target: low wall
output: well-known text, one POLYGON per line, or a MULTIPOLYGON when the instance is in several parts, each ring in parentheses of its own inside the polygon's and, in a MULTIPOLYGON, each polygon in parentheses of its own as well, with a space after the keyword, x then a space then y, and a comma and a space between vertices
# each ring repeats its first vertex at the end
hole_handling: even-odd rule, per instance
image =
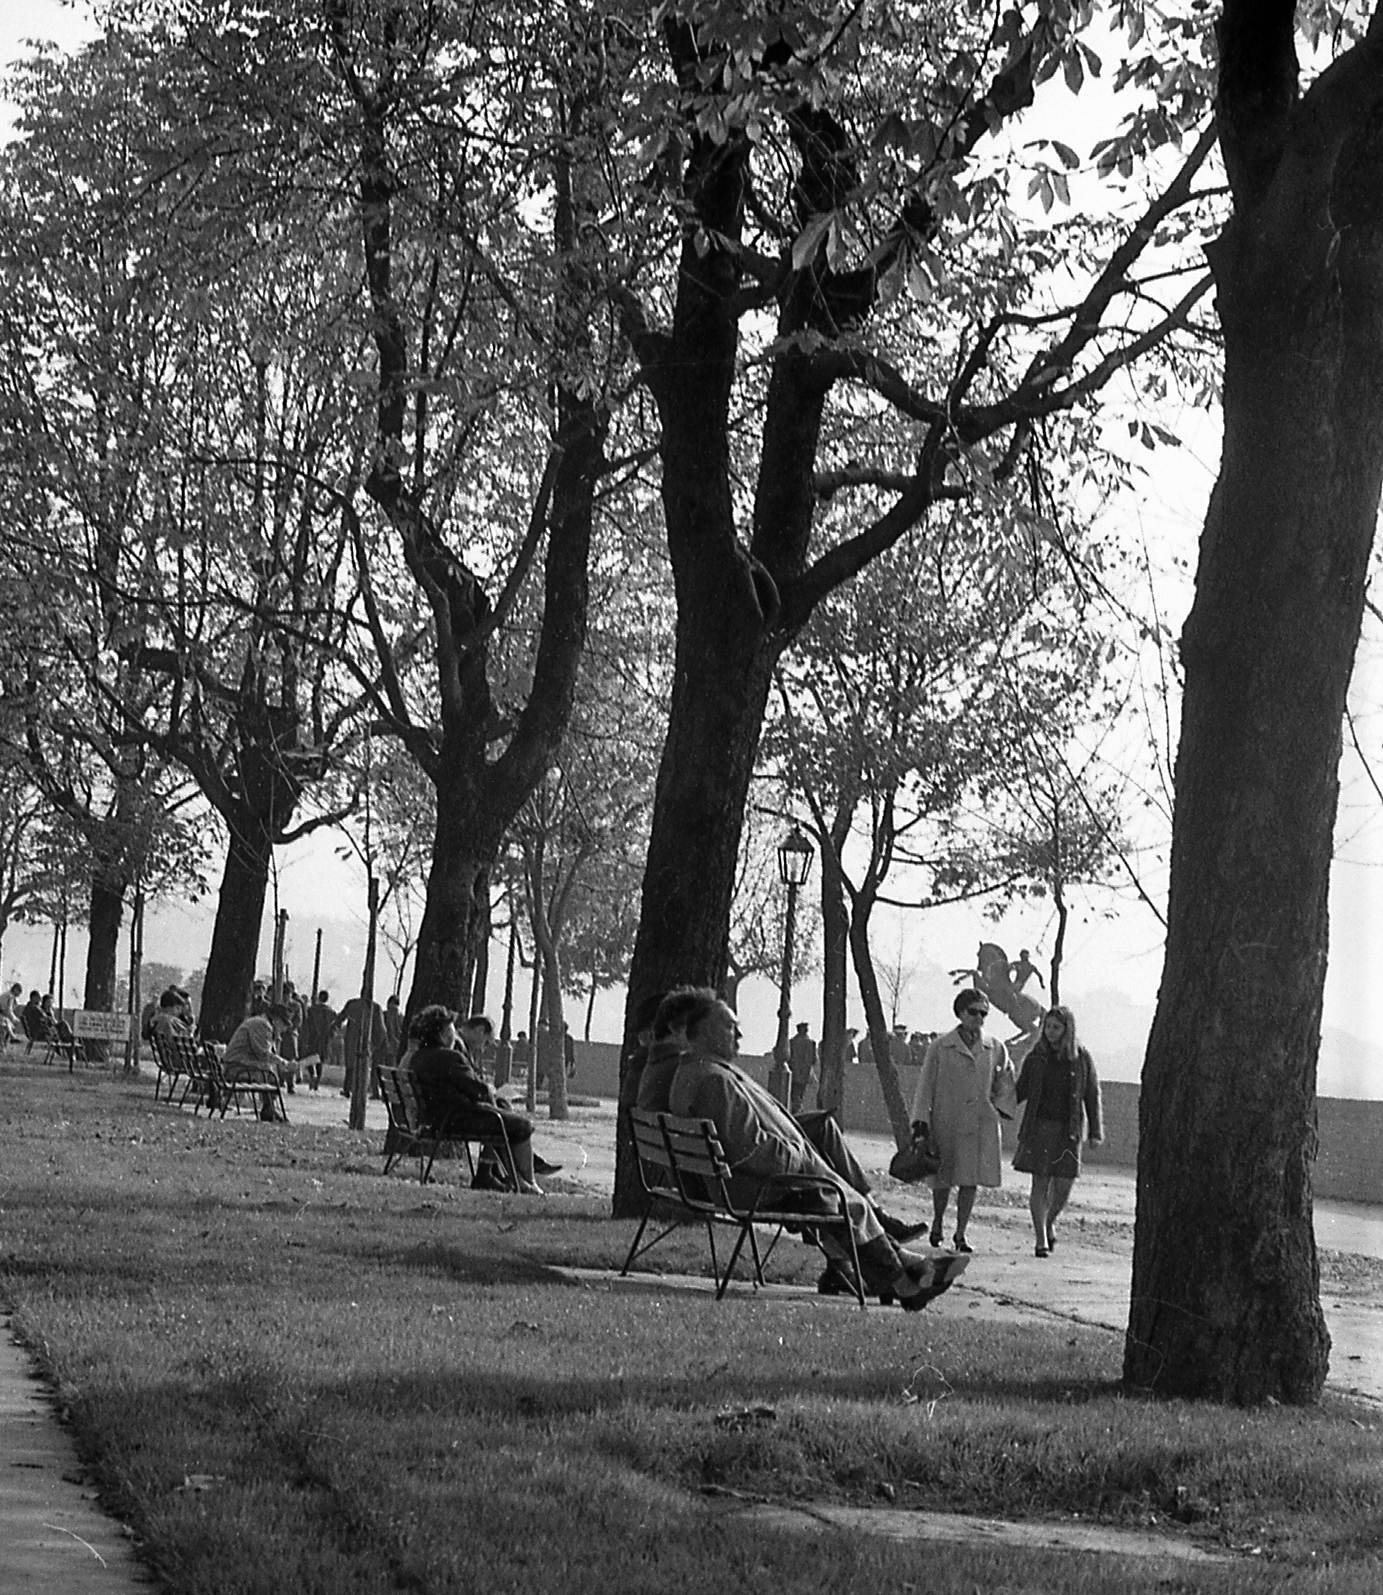
MULTIPOLYGON (((1314 1195, 1330 1199, 1383 1204, 1383 1101, 1317 1098, 1319 1149, 1313 1173, 1314 1195)), ((1089 1164, 1135 1168, 1137 1159, 1139 1086, 1133 1082, 1103 1081, 1104 1145, 1084 1150, 1089 1164)), ((858 1066, 848 1071, 842 1117, 845 1129, 889 1135, 890 1126, 876 1072, 870 1067, 858 1066)), ((575 1090, 613 1100, 618 1094, 619 1048, 613 1044, 576 1042, 575 1090)), ((910 1107, 917 1076, 917 1068, 904 1064, 898 1071, 905 1101, 910 1107)), ((739 1061, 766 1084, 771 1060, 750 1058, 739 1061)), ((1010 1154, 1015 1143, 1014 1125, 1004 1125, 1004 1151, 1010 1154)))

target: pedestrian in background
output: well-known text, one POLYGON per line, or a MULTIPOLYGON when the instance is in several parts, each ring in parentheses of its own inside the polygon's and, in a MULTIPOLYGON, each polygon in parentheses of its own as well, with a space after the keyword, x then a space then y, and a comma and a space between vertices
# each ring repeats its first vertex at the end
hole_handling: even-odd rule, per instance
POLYGON ((1099 1084, 1091 1055, 1078 1043, 1075 1018, 1069 1006, 1057 1005, 1047 1011, 1039 1038, 1024 1060, 1016 1088, 1017 1100, 1027 1103, 1020 1127, 1013 1169, 1031 1174, 1030 1212, 1034 1228, 1037 1258, 1046 1258, 1056 1246, 1055 1221, 1067 1204, 1074 1181, 1081 1172, 1081 1142, 1084 1129, 1092 1146, 1102 1142, 1102 1111, 1099 1084))
POLYGON ((940 1246, 952 1186, 957 1190, 954 1248, 960 1253, 972 1252, 966 1233, 978 1186, 997 1187, 1001 1184, 999 1116, 993 1101, 997 1095, 1013 1091, 1013 1069, 1003 1042, 982 1034, 989 1007, 988 1000, 981 991, 969 986, 958 993, 952 1006, 960 1024, 955 1029, 936 1038, 926 1049, 912 1107, 914 1132, 928 1126, 942 1164, 932 1180, 934 1202, 930 1244, 940 1246))
POLYGON ((793 1115, 799 1114, 802 1110, 812 1076, 818 1065, 818 1050, 816 1041, 809 1035, 807 1022, 797 1024, 795 1035, 790 1040, 788 1061, 791 1077, 790 1100, 790 1110, 793 1115))

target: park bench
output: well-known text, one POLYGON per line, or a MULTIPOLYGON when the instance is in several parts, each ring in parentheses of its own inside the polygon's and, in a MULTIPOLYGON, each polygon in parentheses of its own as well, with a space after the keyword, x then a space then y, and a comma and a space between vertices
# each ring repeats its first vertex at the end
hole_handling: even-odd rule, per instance
POLYGON ((203 1040, 200 1044, 204 1071, 211 1090, 209 1109, 219 1105, 221 1119, 232 1105, 239 1115, 245 1102, 252 1104, 257 1117, 263 1117, 263 1109, 270 1104, 276 1107, 279 1120, 286 1122, 288 1117, 281 1084, 277 1076, 272 1080, 227 1078, 221 1054, 211 1042, 203 1040))
POLYGON ((837 1230, 847 1238, 853 1264, 854 1292, 862 1310, 865 1304, 855 1240, 844 1194, 834 1181, 810 1175, 768 1176, 754 1180, 754 1194, 747 1204, 738 1196, 746 1181, 735 1177, 712 1122, 635 1109, 629 1115, 646 1202, 645 1211, 620 1274, 627 1275, 634 1262, 676 1229, 688 1223, 705 1223, 717 1300, 722 1299, 747 1241, 756 1284, 766 1284, 763 1269, 785 1228, 819 1243, 819 1232, 837 1230), (735 1241, 723 1270, 719 1266, 715 1234, 717 1224, 735 1230, 735 1241), (760 1225, 773 1230, 768 1246, 761 1251, 755 1228, 760 1225), (645 1244, 643 1237, 654 1216, 662 1228, 645 1244))
POLYGON ((160 1101, 160 1091, 166 1083, 165 1101, 171 1103, 175 1089, 182 1083, 181 1093, 176 1105, 181 1106, 191 1097, 194 1103, 194 1114, 207 1098, 207 1082, 201 1044, 191 1036, 171 1036, 155 1032, 150 1038, 156 1067, 153 1098, 160 1101))
POLYGON ((437 1123, 427 1117, 414 1081, 408 1070, 380 1065, 376 1071, 389 1122, 384 1149, 384 1174, 403 1156, 418 1156, 420 1183, 427 1183, 440 1149, 447 1143, 462 1145, 473 1182, 475 1177, 473 1146, 494 1149, 515 1189, 519 1179, 503 1118, 497 1109, 486 1104, 472 1104, 456 1108, 437 1123))
POLYGON ((231 1106, 239 1113, 247 1102, 258 1112, 268 1103, 273 1103, 284 1120, 287 1116, 280 1085, 277 1081, 226 1079, 217 1050, 210 1042, 186 1035, 167 1036, 155 1033, 152 1042, 156 1064, 155 1098, 157 1102, 162 1083, 167 1080, 167 1093, 164 1100, 171 1103, 178 1081, 182 1080, 182 1089, 176 1105, 180 1107, 191 1101, 196 1115, 204 1103, 210 1113, 218 1111, 223 1120, 231 1106))

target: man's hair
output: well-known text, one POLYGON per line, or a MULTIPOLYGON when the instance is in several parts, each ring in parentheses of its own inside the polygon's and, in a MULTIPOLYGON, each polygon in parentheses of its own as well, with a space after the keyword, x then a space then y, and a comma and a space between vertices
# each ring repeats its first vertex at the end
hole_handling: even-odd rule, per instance
POLYGON ((409 1025, 409 1037, 425 1047, 435 1047, 439 1045, 443 1031, 455 1021, 451 1009, 439 1004, 430 1004, 421 1009, 412 1019, 409 1025))
POLYGON ((681 986, 670 990, 659 1005, 653 1021, 654 1040, 665 1040, 676 1030, 688 1031, 694 1019, 701 1018, 721 999, 709 987, 681 986))
POLYGON ((185 1000, 176 989, 170 987, 163 992, 158 1000, 160 1009, 180 1008, 185 1000))
POLYGON ((686 1034, 692 1038, 723 1000, 718 993, 708 987, 685 988, 687 1005, 684 1026, 686 1034))
POLYGON ((494 1036, 494 1026, 490 1018, 482 1013, 476 1013, 459 1022, 459 1027, 464 1029, 483 1030, 488 1039, 494 1036))
POLYGON ((958 992, 953 1002, 953 1011, 958 1018, 966 1008, 977 1003, 983 1003, 987 1010, 991 1005, 985 994, 972 986, 958 992))
POLYGON ((329 1002, 329 991, 322 989, 317 994, 317 1002, 320 1004, 325 1004, 329 1002))
POLYGON ((294 1017, 291 1009, 285 1003, 278 1002, 269 1004, 263 1015, 271 1020, 277 1020, 286 1024, 291 1024, 294 1017))
POLYGON ((658 990, 648 995, 640 1004, 634 1015, 634 1030, 636 1034, 654 1026, 656 1021, 658 1011, 668 994, 666 990, 658 990))

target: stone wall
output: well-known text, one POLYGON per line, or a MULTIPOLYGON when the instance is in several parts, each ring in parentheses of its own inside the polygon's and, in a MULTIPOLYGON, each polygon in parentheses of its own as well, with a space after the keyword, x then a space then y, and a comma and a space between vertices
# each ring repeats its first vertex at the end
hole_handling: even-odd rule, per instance
MULTIPOLYGON (((1383 1101, 1319 1098, 1318 1103, 1319 1148, 1313 1180, 1315 1196, 1383 1205, 1383 1101)), ((1102 1083, 1105 1145, 1086 1149, 1085 1155, 1090 1164, 1136 1167, 1139 1086, 1131 1082, 1107 1081, 1102 1083)), ((843 1117, 845 1129, 888 1135, 890 1126, 877 1076, 872 1069, 859 1065, 848 1075, 843 1117)), ((577 1066, 573 1089, 584 1094, 614 1099, 618 1090, 618 1047, 612 1044, 576 1042, 577 1066)), ((905 1064, 899 1071, 905 1101, 910 1106, 918 1070, 905 1064)), ((755 1077, 766 1083, 770 1059, 741 1059, 755 1077)), ((1013 1125, 1005 1125, 1003 1139, 1006 1154, 1011 1154, 1015 1140, 1013 1125)))

